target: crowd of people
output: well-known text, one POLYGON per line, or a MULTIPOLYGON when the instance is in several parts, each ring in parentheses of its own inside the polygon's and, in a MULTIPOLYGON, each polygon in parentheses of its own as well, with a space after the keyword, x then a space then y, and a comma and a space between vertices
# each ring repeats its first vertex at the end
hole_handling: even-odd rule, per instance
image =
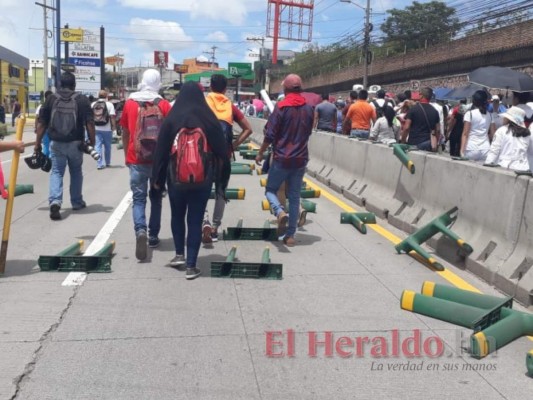
POLYGON ((419 91, 416 101, 410 90, 394 96, 382 90, 377 91, 373 99, 369 99, 369 92, 363 89, 351 92, 347 101, 340 99, 331 102, 328 93, 322 96, 323 102, 315 107, 314 116, 314 129, 346 135, 352 138, 366 139, 388 145, 392 143, 405 143, 428 152, 446 152, 456 159, 472 160, 490 166, 497 165, 519 171, 529 171, 533 162, 533 145, 532 141, 533 125, 533 98, 530 98, 530 93, 512 92, 511 104, 507 106, 501 103, 502 97, 498 95, 490 95, 488 91, 478 89, 470 99, 462 99, 452 106, 446 102, 436 102, 432 88, 426 87, 419 91))
MULTIPOLYGON (((170 222, 175 251, 169 265, 186 269, 186 279, 198 278, 197 259, 201 243, 216 243, 227 200, 226 194, 234 152, 253 132, 247 116, 260 116, 252 102, 239 107, 226 96, 227 80, 223 75, 213 74, 209 94, 196 82, 186 82, 172 104, 160 95, 161 77, 157 70, 147 69, 138 90, 116 108, 103 89, 95 100, 76 92, 75 76, 67 71, 61 75, 61 88, 55 93, 47 92, 45 102, 39 110, 35 129, 36 141, 32 158, 37 167, 50 172, 49 197, 50 219, 60 221, 63 202, 63 177, 68 166, 70 177, 70 202, 74 211, 87 207, 82 194, 83 176, 82 172, 83 154, 95 150, 98 171, 111 166, 111 140, 120 130, 132 197, 132 208, 136 258, 141 261, 147 259, 148 249, 159 247, 163 197, 168 193, 171 213, 170 222), (207 208, 208 198, 215 197, 212 221, 207 208), (41 161, 48 158, 52 163, 46 170, 41 161), (233 126, 239 126, 242 130, 235 138, 233 126), (148 218, 146 211, 148 200, 150 204, 148 218)), ((533 103, 529 103, 529 93, 513 92, 512 105, 503 105, 500 97, 479 89, 470 99, 463 99, 453 106, 436 103, 431 87, 422 88, 416 101, 409 91, 393 96, 380 89, 371 100, 366 89, 350 92, 348 101, 330 99, 329 94, 324 94, 319 104, 311 105, 303 94, 303 83, 299 76, 290 73, 282 82, 283 95, 269 113, 264 136, 255 161, 268 164, 268 177, 265 195, 277 220, 279 236, 287 247, 295 246, 297 227, 301 226, 300 191, 309 157, 308 142, 313 131, 320 130, 385 144, 406 143, 427 152, 448 151, 453 158, 470 160, 520 171, 530 171, 533 160, 533 103), (270 157, 263 160, 268 148, 270 157)), ((24 144, 19 141, 0 143, 3 148, 23 152, 24 144)))

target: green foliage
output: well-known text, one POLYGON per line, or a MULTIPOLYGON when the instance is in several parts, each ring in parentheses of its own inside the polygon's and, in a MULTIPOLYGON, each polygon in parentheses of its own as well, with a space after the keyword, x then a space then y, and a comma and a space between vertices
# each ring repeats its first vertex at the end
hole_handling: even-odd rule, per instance
POLYGON ((392 47, 396 51, 401 51, 405 48, 410 49, 417 49, 432 45, 449 40, 456 34, 460 27, 459 19, 455 16, 456 12, 455 8, 446 6, 445 3, 438 1, 432 1, 428 3, 421 3, 414 1, 411 5, 402 10, 397 9, 387 10, 390 15, 382 25, 381 29, 385 35, 384 41, 386 46, 392 47))

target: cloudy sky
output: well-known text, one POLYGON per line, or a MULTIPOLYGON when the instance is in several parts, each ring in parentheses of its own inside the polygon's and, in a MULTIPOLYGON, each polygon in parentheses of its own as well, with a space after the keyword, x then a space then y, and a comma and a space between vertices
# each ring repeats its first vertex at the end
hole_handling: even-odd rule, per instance
MULTIPOLYGON (((169 51, 171 63, 180 63, 183 59, 202 56, 211 57, 206 53, 216 46, 215 57, 220 66, 227 67, 228 62, 249 62, 254 59, 249 55, 258 52, 259 44, 246 38, 266 36, 268 0, 61 0, 61 26, 68 22, 70 27, 93 28, 104 26, 106 30, 106 57, 117 53, 124 54, 125 66, 152 65, 154 50, 169 51)), ((0 45, 31 59, 43 59, 43 9, 32 0, 1 0, 2 10, 0 17, 0 45)), ((339 0, 314 0, 313 43, 326 44, 334 42, 344 35, 361 31, 364 23, 364 10, 354 4, 344 3, 339 0)), ((372 0, 371 5, 375 26, 384 18, 383 12, 393 7, 401 8, 412 2, 401 0, 372 0)), ((281 41, 280 49, 300 50, 304 43, 293 41, 281 41)), ((49 41, 49 57, 54 55, 54 46, 49 41)), ((362 6, 366 6, 366 0, 350 0, 362 6)), ((272 47, 271 39, 266 38, 265 47, 272 47)), ((55 22, 49 14, 48 29, 55 22)), ((47 5, 55 5, 55 0, 47 0, 47 5)))

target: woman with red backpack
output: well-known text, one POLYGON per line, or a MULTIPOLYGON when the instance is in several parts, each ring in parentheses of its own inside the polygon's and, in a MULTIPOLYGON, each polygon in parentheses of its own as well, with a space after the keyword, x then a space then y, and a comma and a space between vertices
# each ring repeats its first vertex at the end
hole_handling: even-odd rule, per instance
POLYGON ((220 123, 209 107, 198 84, 194 82, 188 82, 183 85, 172 109, 163 123, 158 139, 153 166, 153 179, 155 189, 162 188, 167 181, 171 212, 171 227, 175 248, 175 257, 169 262, 172 267, 186 266, 186 279, 194 279, 202 273, 197 266, 197 259, 201 243, 203 215, 210 195, 213 182, 215 183, 215 193, 224 193, 228 183, 231 170, 227 147, 220 123), (185 222, 187 222, 187 238, 185 239, 185 222), (187 250, 185 256, 185 241, 187 250))

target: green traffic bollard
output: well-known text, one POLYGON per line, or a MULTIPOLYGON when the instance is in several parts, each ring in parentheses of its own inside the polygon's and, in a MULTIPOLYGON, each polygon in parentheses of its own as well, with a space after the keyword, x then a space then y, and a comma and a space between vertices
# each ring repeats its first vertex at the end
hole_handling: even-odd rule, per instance
POLYGON ((253 173, 251 168, 249 166, 241 165, 232 165, 231 168, 231 174, 249 174, 251 175, 253 173))
POLYGON ((321 192, 319 189, 315 190, 311 189, 300 190, 300 197, 305 199, 308 198, 319 198, 321 194, 321 192))
POLYGON ((302 209, 306 210, 307 212, 316 213, 316 203, 306 199, 301 199, 301 205, 302 209))
POLYGON ((64 256, 68 256, 79 255, 82 253, 82 249, 84 244, 84 240, 80 240, 75 243, 69 246, 60 252, 53 256, 39 256, 38 264, 42 272, 43 271, 57 270, 59 266, 60 258, 64 256))
MULTIPOLYGON (((240 200, 244 200, 245 198, 245 192, 246 192, 244 188, 227 188, 225 194, 227 199, 240 200)), ((213 189, 210 194, 210 199, 214 199, 215 197, 215 190, 213 189)))
POLYGON ((232 168, 234 166, 243 166, 248 167, 252 170, 256 169, 255 168, 255 164, 253 163, 248 163, 232 162, 231 164, 232 168))
POLYGON ((230 251, 227 256, 225 261, 229 263, 230 263, 234 262, 236 255, 237 250, 237 246, 232 246, 231 250, 230 251))
POLYGON ((365 224, 370 223, 375 225, 376 221, 375 214, 371 213, 356 213, 342 212, 341 217, 340 224, 351 224, 359 231, 366 235, 367 231, 365 224))
POLYGON ((99 251, 94 254, 94 256, 111 256, 115 248, 115 243, 116 242, 112 241, 103 246, 99 251))
POLYGON ((254 148, 254 146, 250 143, 244 143, 240 145, 239 145, 237 149, 239 151, 246 151, 253 150, 254 148))
POLYGON ((533 377, 533 350, 532 350, 530 351, 529 351, 526 357, 526 364, 528 372, 529 377, 533 377))
MULTIPOLYGON (((26 194, 33 194, 34 192, 34 186, 31 184, 17 184, 15 187, 15 192, 14 197, 21 195, 26 194)), ((9 185, 4 185, 5 189, 9 191, 9 185)))
POLYGON ((436 218, 429 223, 419 229, 396 246, 395 247, 398 253, 404 252, 408 253, 413 250, 426 259, 428 263, 436 269, 440 271, 444 270, 444 267, 425 251, 420 245, 439 232, 455 241, 458 245, 465 253, 469 254, 473 251, 472 247, 452 231, 448 228, 457 218, 458 207, 455 207, 447 212, 436 218))
POLYGON ((439 284, 429 281, 425 281, 422 286, 421 293, 426 296, 433 297, 458 303, 472 306, 483 309, 491 309, 500 305, 502 301, 502 298, 469 291, 446 285, 439 284))
POLYGON ((409 171, 412 174, 416 173, 415 172, 415 166, 412 160, 407 156, 406 152, 410 150, 411 148, 412 147, 406 144, 392 144, 393 149, 393 153, 402 163, 409 171))
POLYGON ((471 328, 474 321, 486 314, 486 310, 475 307, 433 297, 425 296, 409 290, 404 290, 400 301, 402 309, 420 314, 461 326, 467 328, 471 328))
POLYGON ((470 339, 471 349, 471 354, 475 357, 482 358, 520 337, 533 334, 533 315, 514 310, 505 307, 500 310, 500 320, 484 329, 472 335, 470 339))
POLYGON ((261 261, 262 264, 266 264, 270 263, 270 258, 269 254, 270 250, 269 247, 266 247, 263 251, 261 261))

